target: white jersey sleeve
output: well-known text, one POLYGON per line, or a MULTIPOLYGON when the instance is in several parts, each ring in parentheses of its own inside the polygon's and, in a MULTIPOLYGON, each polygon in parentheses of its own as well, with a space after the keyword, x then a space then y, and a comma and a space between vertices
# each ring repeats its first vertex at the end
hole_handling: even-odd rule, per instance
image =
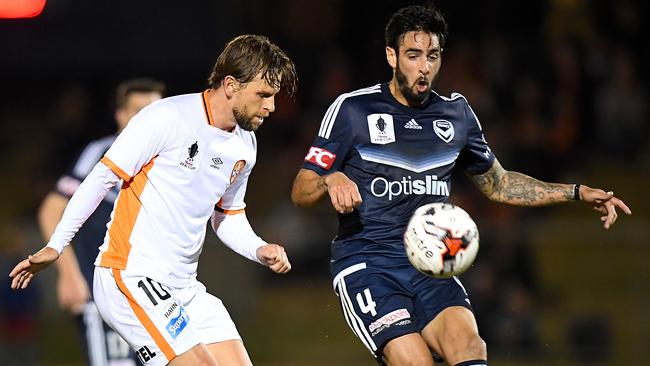
POLYGON ((256 253, 257 249, 267 243, 254 232, 247 219, 245 213, 241 212, 237 214, 226 214, 218 211, 214 211, 211 222, 214 231, 223 243, 231 249, 244 257, 256 262, 260 263, 256 253))
POLYGON ((105 164, 117 175, 125 181, 129 181, 148 163, 173 143, 173 137, 177 126, 174 122, 177 112, 172 104, 162 100, 147 106, 134 116, 127 126, 121 133, 101 161, 105 164))
POLYGON ((94 168, 77 189, 67 205, 62 217, 47 245, 61 254, 63 250, 71 241, 74 236, 85 222, 95 210, 111 188, 116 185, 119 179, 107 166, 101 163, 97 163, 94 168))
MULTIPOLYGON (((242 212, 246 206, 245 201, 245 197, 248 179, 253 168, 255 160, 252 160, 248 165, 245 160, 239 160, 234 165, 234 167, 230 175, 230 184, 217 204, 217 209, 226 213, 231 213, 242 212)), ((256 153, 256 140, 253 133, 249 133, 244 139, 249 139, 251 146, 256 153)))

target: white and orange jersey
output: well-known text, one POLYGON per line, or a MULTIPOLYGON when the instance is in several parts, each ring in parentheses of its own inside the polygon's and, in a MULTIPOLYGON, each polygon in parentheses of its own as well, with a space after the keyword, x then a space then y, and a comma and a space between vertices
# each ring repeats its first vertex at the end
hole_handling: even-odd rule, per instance
POLYGON ((205 237, 206 225, 216 205, 227 213, 242 212, 245 207, 244 199, 248 178, 256 158, 256 141, 254 133, 237 128, 231 133, 214 127, 206 92, 166 98, 151 104, 134 117, 105 155, 101 161, 124 181, 113 210, 106 235, 95 265, 125 270, 131 273, 145 275, 166 285, 181 287, 196 275, 198 261, 205 237))

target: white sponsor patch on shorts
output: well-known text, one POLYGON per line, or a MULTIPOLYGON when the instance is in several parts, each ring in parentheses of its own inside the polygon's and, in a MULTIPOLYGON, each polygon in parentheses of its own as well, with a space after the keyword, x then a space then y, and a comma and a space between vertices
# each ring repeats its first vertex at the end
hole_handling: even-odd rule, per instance
POLYGON ((407 309, 399 309, 391 312, 383 316, 374 322, 369 325, 369 331, 373 332, 374 330, 379 328, 383 326, 388 326, 397 322, 401 320, 410 318, 410 314, 407 309))

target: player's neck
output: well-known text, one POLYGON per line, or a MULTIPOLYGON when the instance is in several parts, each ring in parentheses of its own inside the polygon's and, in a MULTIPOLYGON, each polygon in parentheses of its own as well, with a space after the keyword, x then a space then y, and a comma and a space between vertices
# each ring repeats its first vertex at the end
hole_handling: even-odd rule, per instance
POLYGON ((213 121, 214 126, 227 132, 232 132, 235 128, 237 124, 234 115, 222 88, 217 89, 210 89, 207 93, 207 108, 209 108, 213 121))

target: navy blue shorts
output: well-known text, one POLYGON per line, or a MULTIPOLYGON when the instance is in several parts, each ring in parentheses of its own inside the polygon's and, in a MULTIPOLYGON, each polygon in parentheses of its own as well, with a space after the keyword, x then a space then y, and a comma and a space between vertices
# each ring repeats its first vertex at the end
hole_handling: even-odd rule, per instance
POLYGON ((348 324, 354 333, 376 358, 380 359, 383 348, 389 340, 403 335, 419 332, 444 309, 453 306, 463 306, 472 310, 466 291, 458 279, 454 277, 446 279, 436 279, 423 275, 408 263, 397 263, 387 266, 383 263, 376 265, 369 257, 356 256, 333 262, 332 269, 334 289, 340 300, 343 314, 348 324))

